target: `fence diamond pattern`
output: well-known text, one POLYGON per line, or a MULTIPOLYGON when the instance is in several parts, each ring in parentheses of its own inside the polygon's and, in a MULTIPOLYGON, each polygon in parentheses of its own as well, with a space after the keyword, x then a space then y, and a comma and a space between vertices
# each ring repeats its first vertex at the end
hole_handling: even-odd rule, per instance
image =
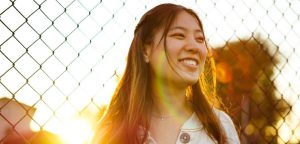
POLYGON ((115 86, 123 71, 126 63, 126 56, 133 33, 134 27, 143 13, 159 3, 168 2, 180 4, 193 8, 199 15, 203 22, 208 44, 214 51, 217 69, 219 94, 223 99, 239 131, 242 143, 300 143, 300 67, 299 63, 300 57, 300 26, 300 0, 227 0, 195 1, 125 0, 91 0, 87 1, 81 0, 0 0, 0 143, 86 143, 97 118, 102 110, 104 105, 108 103, 115 86))

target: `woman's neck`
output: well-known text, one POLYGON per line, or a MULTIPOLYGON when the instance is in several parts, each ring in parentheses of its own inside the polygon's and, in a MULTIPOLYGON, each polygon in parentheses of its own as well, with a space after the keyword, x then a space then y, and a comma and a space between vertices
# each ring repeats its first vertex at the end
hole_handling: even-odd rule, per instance
POLYGON ((157 117, 175 117, 185 115, 190 115, 191 111, 191 108, 188 102, 187 102, 185 94, 186 94, 186 88, 180 88, 175 86, 169 85, 155 85, 154 87, 153 85, 154 102, 154 106, 151 114, 157 117))

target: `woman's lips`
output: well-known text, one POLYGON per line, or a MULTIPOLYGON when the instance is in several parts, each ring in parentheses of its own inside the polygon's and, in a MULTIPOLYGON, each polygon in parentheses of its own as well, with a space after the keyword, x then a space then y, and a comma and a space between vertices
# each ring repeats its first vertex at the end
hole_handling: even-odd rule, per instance
POLYGON ((187 67, 191 68, 195 69, 193 68, 198 68, 198 60, 197 59, 189 58, 182 58, 184 59, 180 59, 179 62, 183 64, 183 65, 187 67))

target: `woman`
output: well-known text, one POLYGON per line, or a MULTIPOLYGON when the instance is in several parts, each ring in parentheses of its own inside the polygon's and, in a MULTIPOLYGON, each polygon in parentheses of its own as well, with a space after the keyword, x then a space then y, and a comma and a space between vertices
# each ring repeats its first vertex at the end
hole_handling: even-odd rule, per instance
POLYGON ((238 137, 231 119, 223 112, 214 107, 214 77, 211 65, 211 57, 207 48, 203 31, 202 24, 196 13, 189 9, 179 5, 171 4, 162 4, 155 7, 146 13, 142 17, 135 30, 133 39, 129 51, 127 65, 123 76, 112 98, 111 102, 102 118, 96 130, 92 143, 95 144, 128 144, 153 143, 163 144, 186 143, 196 144, 209 143, 217 143, 221 144, 230 143, 239 143, 238 137))

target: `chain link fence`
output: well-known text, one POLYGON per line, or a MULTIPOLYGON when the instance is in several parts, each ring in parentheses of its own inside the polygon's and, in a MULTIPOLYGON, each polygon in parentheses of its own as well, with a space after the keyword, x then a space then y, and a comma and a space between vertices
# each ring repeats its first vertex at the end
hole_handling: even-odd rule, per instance
POLYGON ((87 0, 0 0, 0 143, 6 144, 11 143, 63 143, 82 144, 87 142, 88 136, 97 118, 108 102, 119 78, 122 74, 126 63, 126 56, 135 26, 143 13, 159 3, 170 2, 184 5, 193 8, 202 19, 209 46, 213 49, 213 54, 216 60, 218 87, 218 93, 222 98, 239 131, 242 143, 300 143, 300 47, 300 12, 300 0, 212 0, 208 1, 200 0, 191 1, 181 0, 168 1, 152 0, 87 0))

